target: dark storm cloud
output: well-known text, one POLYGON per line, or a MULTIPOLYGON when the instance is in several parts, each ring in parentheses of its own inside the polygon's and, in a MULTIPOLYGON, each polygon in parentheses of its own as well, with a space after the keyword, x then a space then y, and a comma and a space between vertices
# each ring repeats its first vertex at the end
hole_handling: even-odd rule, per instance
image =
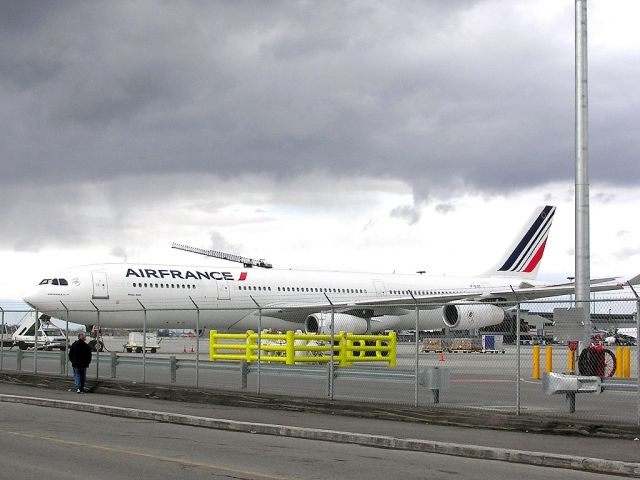
MULTIPOLYGON (((42 2, 4 2, 0 7, 0 99, 4 107, 0 122, 1 184, 55 184, 109 179, 135 174, 214 174, 226 179, 249 173, 284 180, 314 171, 339 177, 372 177, 404 180, 412 185, 417 206, 433 193, 442 195, 464 190, 493 192, 573 178, 573 11, 569 2, 560 22, 539 25, 508 1, 428 2, 268 2, 42 2)), ((622 51, 611 66, 606 55, 589 59, 597 83, 591 87, 593 110, 607 114, 592 122, 591 144, 592 178, 622 184, 638 182, 640 167, 633 154, 638 150, 638 98, 628 93, 640 74, 622 51)), ((413 221, 420 217, 416 206, 397 208, 394 215, 413 221)))

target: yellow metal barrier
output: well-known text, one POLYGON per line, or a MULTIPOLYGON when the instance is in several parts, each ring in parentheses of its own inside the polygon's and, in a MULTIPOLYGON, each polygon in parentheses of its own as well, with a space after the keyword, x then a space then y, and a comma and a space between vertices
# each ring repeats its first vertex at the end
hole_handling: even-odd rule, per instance
POLYGON ((619 346, 616 349, 615 355, 616 361, 616 369, 615 374, 617 378, 622 378, 623 376, 623 348, 619 346))
POLYGON ((553 351, 551 346, 546 346, 545 356, 546 364, 546 372, 549 373, 553 371, 553 351))
POLYGON ((629 347, 624 347, 623 350, 622 360, 623 366, 622 373, 624 378, 630 378, 631 366, 631 348, 629 347))
POLYGON ((533 379, 537 379, 538 381, 541 377, 540 376, 540 349, 539 345, 534 345, 533 348, 533 379))
MULTIPOLYGON (((261 338, 260 359, 264 362, 278 362, 290 365, 297 363, 329 363, 331 356, 331 335, 305 334, 288 331, 284 334, 262 333, 261 338)), ((384 335, 357 335, 343 332, 334 335, 335 346, 333 347, 334 361, 342 366, 346 366, 359 362, 386 362, 391 368, 396 366, 397 337, 394 332, 384 335)), ((258 334, 252 331, 238 334, 219 333, 215 330, 210 330, 210 361, 231 360, 253 362, 258 361, 258 334)))
POLYGON ((567 368, 568 372, 573 373, 575 372, 575 352, 569 349, 567 351, 567 368))

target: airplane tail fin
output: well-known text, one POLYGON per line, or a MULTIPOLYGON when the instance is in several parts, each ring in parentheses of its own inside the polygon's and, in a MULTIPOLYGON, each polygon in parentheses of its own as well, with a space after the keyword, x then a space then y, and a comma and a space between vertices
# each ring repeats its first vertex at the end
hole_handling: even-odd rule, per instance
POLYGON ((541 206, 536 209, 529 220, 496 266, 487 273, 488 276, 509 276, 535 280, 545 248, 556 207, 552 206, 541 206))

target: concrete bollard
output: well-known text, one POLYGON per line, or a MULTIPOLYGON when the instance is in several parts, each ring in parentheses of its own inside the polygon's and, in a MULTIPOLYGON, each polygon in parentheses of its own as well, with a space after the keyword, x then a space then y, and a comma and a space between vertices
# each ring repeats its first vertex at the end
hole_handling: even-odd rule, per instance
POLYGON ((110 361, 111 367, 110 366, 111 373, 111 378, 116 378, 117 357, 117 356, 116 352, 111 352, 110 357, 111 363, 110 361))
POLYGON ((176 383, 177 375, 177 360, 176 356, 170 356, 169 358, 170 372, 170 382, 172 383, 176 383))
POLYGON ((63 375, 66 373, 66 352, 61 350, 59 353, 60 353, 60 374, 63 375))
POLYGON ((21 372, 22 368, 23 350, 19 349, 16 352, 16 369, 21 372))

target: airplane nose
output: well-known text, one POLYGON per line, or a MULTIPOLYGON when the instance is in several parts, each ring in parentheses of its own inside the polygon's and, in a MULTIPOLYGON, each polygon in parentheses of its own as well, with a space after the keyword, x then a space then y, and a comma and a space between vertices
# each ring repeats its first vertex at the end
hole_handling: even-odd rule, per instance
POLYGON ((32 289, 25 294, 24 294, 22 298, 24 302, 33 308, 35 308, 34 304, 37 300, 37 291, 32 289))

